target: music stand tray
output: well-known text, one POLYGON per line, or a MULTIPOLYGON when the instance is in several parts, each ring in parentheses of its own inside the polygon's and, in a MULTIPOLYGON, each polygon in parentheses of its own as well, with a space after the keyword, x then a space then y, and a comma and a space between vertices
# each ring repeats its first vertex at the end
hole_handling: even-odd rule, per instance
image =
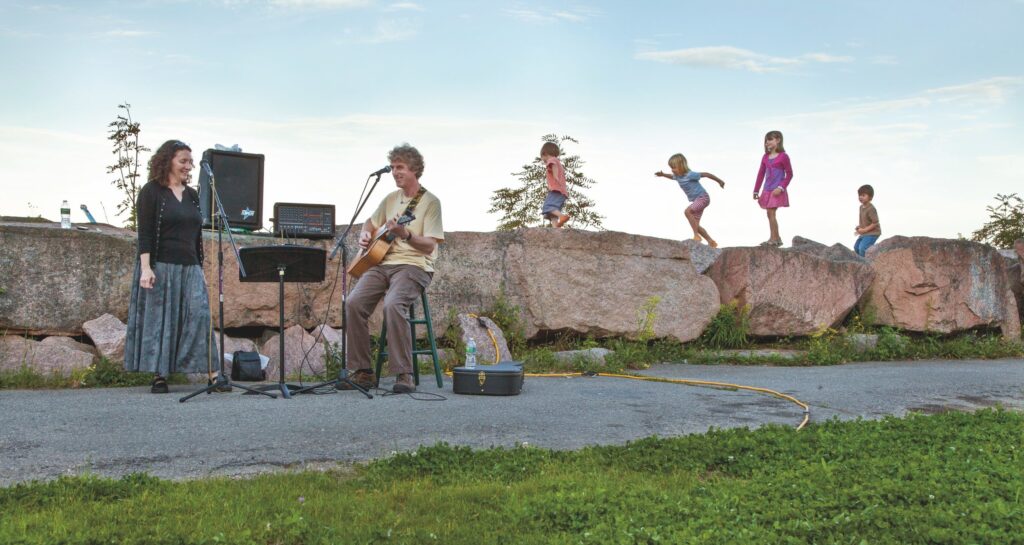
POLYGON ((292 398, 291 393, 299 388, 285 383, 284 283, 289 282, 321 282, 325 279, 326 263, 326 251, 321 248, 285 244, 281 245, 262 246, 243 248, 239 249, 239 257, 247 273, 243 278, 240 274, 240 282, 277 282, 279 286, 279 381, 277 385, 263 386, 256 388, 261 391, 279 390, 284 398, 292 398))

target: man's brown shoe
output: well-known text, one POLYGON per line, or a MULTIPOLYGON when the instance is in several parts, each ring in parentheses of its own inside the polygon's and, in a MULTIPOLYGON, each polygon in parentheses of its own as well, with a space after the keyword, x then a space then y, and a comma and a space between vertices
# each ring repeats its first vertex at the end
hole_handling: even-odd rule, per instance
POLYGON ((397 376, 392 391, 397 394, 402 393, 409 393, 414 392, 416 388, 411 374, 403 373, 398 375, 397 376))
MULTIPOLYGON (((377 382, 375 373, 368 369, 358 369, 348 376, 350 381, 363 389, 368 390, 375 387, 377 382)), ((348 383, 341 382, 337 384, 336 389, 341 390, 354 390, 348 383)))

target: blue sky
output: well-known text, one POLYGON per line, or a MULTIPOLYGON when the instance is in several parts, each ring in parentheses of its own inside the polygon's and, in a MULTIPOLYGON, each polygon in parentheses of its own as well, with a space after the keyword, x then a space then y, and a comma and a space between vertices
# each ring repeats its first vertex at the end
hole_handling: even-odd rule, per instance
POLYGON ((1024 190, 1024 117, 1024 3, 1018 0, 859 2, 805 1, 777 2, 397 2, 361 0, 169 0, 50 2, 0 0, 0 69, 5 74, 0 107, 0 177, 7 192, 0 214, 56 216, 61 198, 71 200, 74 221, 85 221, 77 206, 84 202, 102 222, 104 207, 112 224, 119 196, 104 169, 113 159, 105 133, 121 102, 131 102, 145 144, 152 148, 173 137, 189 142, 198 153, 219 143, 266 155, 265 219, 276 202, 336 203, 340 222, 347 220, 367 174, 384 165, 387 149, 406 140, 422 150, 427 166, 422 182, 443 199, 446 230, 491 231, 497 220, 486 213, 493 190, 516 184, 511 174, 536 157, 544 133, 572 134, 581 143, 568 150, 588 161, 583 171, 598 182, 591 194, 610 229, 669 238, 685 238, 684 195, 672 182, 652 176, 674 152, 685 153, 694 169, 713 172, 727 182, 726 190, 707 185, 713 199, 702 224, 725 245, 755 244, 767 238, 767 223, 750 196, 766 130, 782 130, 795 169, 790 209, 778 213, 783 239, 798 235, 825 242, 852 245, 857 213, 856 187, 873 184, 884 233, 952 237, 980 228, 995 194, 1024 190))

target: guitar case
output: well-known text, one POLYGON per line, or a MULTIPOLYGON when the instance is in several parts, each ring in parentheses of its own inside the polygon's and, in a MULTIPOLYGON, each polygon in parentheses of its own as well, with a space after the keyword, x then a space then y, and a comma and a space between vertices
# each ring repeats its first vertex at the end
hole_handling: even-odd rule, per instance
POLYGON ((453 368, 453 390, 455 394, 505 396, 518 395, 521 391, 524 379, 522 363, 513 361, 505 361, 492 365, 478 365, 473 368, 459 367, 453 368))

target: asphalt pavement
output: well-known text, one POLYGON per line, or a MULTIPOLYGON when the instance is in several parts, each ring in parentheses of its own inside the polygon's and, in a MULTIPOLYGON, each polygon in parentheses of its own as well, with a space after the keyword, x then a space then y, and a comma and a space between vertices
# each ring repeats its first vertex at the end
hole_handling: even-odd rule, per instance
MULTIPOLYGON (((173 479, 250 475, 268 471, 331 467, 363 461, 440 442, 480 448, 526 444, 556 449, 576 449, 589 445, 619 444, 652 435, 671 436, 705 432, 710 428, 756 427, 770 423, 797 427, 804 411, 791 402, 761 393, 599 377, 547 378, 527 377, 521 395, 509 397, 453 395, 449 381, 440 390, 428 375, 416 395, 380 396, 368 400, 356 392, 298 396, 288 401, 234 393, 201 395, 181 404, 178 400, 195 386, 172 386, 170 395, 149 394, 148 388, 0 391, 0 487, 25 481, 88 473, 109 476, 140 472, 173 479)), ((971 410, 998 405, 1024 411, 1024 360, 940 361, 861 363, 827 367, 786 367, 664 364, 644 371, 652 376, 726 382, 777 390, 809 404, 812 423, 831 419, 878 418, 915 411, 932 413, 949 410, 971 410)))

